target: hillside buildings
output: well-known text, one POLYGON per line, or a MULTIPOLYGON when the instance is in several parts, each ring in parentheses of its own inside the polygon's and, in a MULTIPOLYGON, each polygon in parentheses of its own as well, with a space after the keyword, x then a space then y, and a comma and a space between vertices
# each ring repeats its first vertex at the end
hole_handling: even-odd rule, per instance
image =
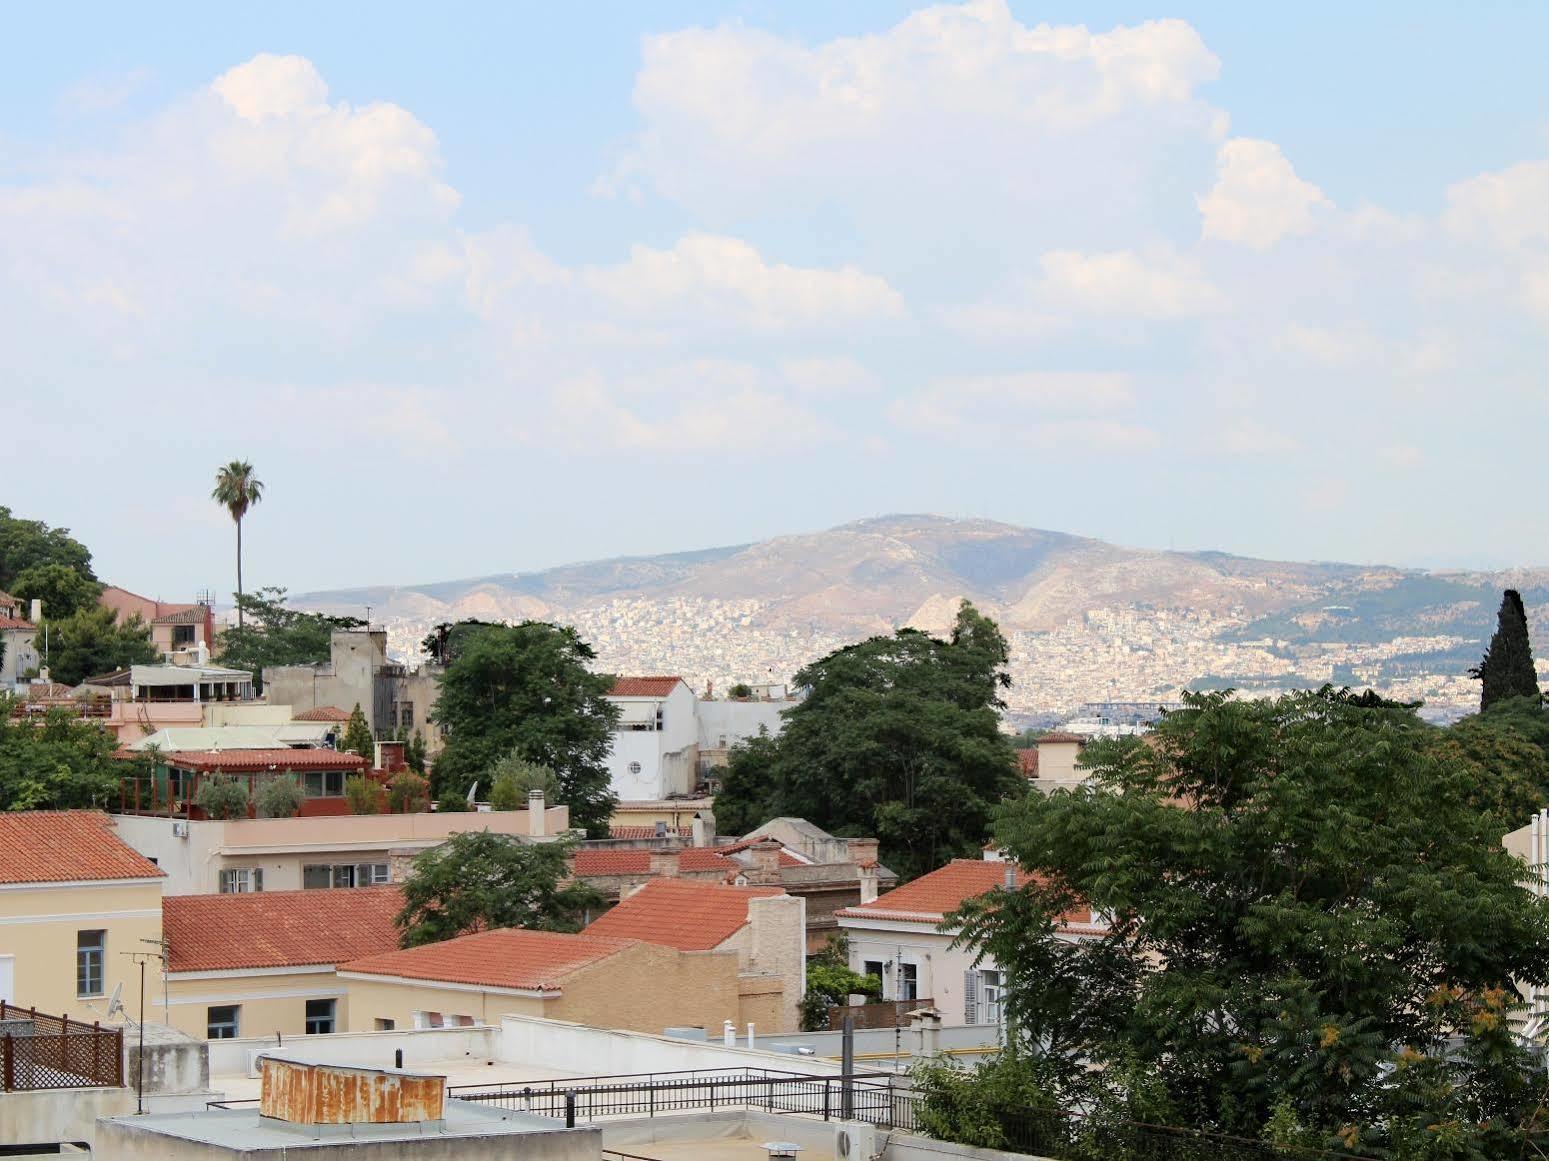
POLYGON ((363 628, 359 629, 334 629, 330 636, 330 659, 323 664, 269 667, 262 672, 265 695, 272 703, 290 705, 298 714, 340 706, 347 711, 359 704, 376 739, 388 739, 420 732, 431 754, 440 749, 440 731, 429 717, 437 695, 437 667, 428 664, 412 668, 389 659, 386 630, 363 628))

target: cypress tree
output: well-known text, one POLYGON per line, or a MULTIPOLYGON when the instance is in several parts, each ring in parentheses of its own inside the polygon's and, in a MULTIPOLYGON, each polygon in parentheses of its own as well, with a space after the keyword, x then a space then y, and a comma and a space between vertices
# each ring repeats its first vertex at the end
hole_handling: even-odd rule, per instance
POLYGON ((1498 625, 1479 666, 1470 670, 1470 676, 1482 681, 1481 711, 1487 710, 1495 701, 1515 697, 1540 698, 1540 689, 1532 654, 1525 608, 1518 590, 1508 589, 1504 593, 1498 616, 1498 625))

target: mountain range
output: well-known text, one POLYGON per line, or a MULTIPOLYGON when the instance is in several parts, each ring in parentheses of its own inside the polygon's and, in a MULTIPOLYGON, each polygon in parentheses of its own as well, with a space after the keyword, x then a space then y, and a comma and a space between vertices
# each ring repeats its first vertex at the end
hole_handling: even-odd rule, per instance
MULTIPOLYGON (((1184 686, 1216 683, 1267 689, 1343 678, 1447 702, 1465 700, 1464 672, 1479 658, 1504 587, 1518 587, 1532 610, 1549 599, 1549 568, 1478 572, 1262 560, 1216 552, 1180 552, 1127 548, 1100 540, 976 519, 896 514, 853 522, 829 530, 684 553, 622 558, 404 587, 377 586, 301 594, 298 607, 357 614, 366 604, 389 629, 396 652, 411 653, 424 630, 438 621, 461 618, 566 620, 590 634, 603 662, 619 669, 667 668, 704 682, 783 677, 827 647, 908 624, 939 632, 965 596, 996 619, 1013 639, 1013 675, 1022 687, 1012 706, 1027 714, 1064 711, 1083 701, 1157 698, 1184 686), (1058 680, 1060 667, 1089 673, 1088 679, 1058 680), (1108 656, 1109 672, 1091 668, 1108 656)), ((1533 618, 1540 635, 1549 621, 1533 618)))

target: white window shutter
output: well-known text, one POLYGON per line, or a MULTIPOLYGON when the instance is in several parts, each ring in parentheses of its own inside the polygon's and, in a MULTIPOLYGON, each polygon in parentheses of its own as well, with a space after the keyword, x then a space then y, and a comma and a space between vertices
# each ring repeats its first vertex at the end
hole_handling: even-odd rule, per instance
POLYGON ((978 998, 979 974, 977 970, 969 970, 964 972, 964 1017, 966 1025, 975 1025, 978 1021, 978 998))

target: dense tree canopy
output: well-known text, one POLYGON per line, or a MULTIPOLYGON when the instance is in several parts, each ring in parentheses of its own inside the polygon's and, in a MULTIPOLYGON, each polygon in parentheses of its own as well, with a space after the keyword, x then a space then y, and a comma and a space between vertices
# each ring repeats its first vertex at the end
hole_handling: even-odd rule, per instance
MULTIPOLYGON (((135 772, 136 764, 115 760, 116 740, 94 722, 83 721, 66 709, 54 709, 39 720, 12 716, 12 699, 0 694, 0 810, 18 810, 117 806, 120 777, 135 772)), ((140 762, 142 774, 149 764, 140 762)))
POLYGON ((116 622, 113 610, 94 604, 58 621, 49 618, 47 625, 48 663, 52 680, 74 686, 89 677, 106 674, 137 664, 153 664, 161 661, 161 654, 152 643, 149 627, 135 615, 122 624, 116 622))
POLYGON ((1137 1068, 1161 1087, 1147 1115, 1181 1124, 1355 1149, 1392 1148, 1395 1156, 1484 1158, 1518 1153, 1516 1129, 1539 1095, 1508 1025, 1512 981, 1543 982, 1549 973, 1549 905, 1520 886, 1522 866, 1502 849, 1493 821, 1471 807, 1471 772, 1438 759, 1430 732, 1409 709, 1364 704, 1326 689, 1265 702, 1236 701, 1223 694, 1192 695, 1147 738, 1098 742, 1085 752, 1093 777, 1081 791, 1029 796, 1003 807, 995 827, 998 842, 1041 879, 1023 892, 995 894, 967 910, 966 934, 1007 972, 1012 1047, 1043 1090, 1062 1100, 1094 1101, 1137 1068), (1080 946, 1054 939, 1052 919, 1080 900, 1112 918, 1111 935, 1080 946))
POLYGON ((566 883, 568 846, 562 843, 525 844, 509 836, 479 831, 463 833, 417 857, 403 888, 405 906, 396 918, 403 947, 418 946, 488 929, 515 927, 552 931, 577 931, 583 926, 588 909, 598 909, 604 900, 596 889, 582 882, 566 883))
POLYGON ((433 766, 436 794, 463 793, 510 753, 553 770, 559 782, 559 801, 569 807, 571 823, 595 837, 605 836, 614 801, 605 764, 618 711, 606 698, 612 680, 587 668, 595 654, 572 628, 531 621, 514 626, 479 625, 452 631, 456 646, 442 675, 434 716, 444 732, 444 747, 433 766))
POLYGON ((13 516, 9 508, 0 505, 0 589, 16 595, 14 587, 18 576, 28 570, 50 565, 62 565, 88 581, 97 580, 91 565, 91 553, 84 545, 70 536, 68 529, 50 527, 41 521, 21 519, 13 516))
POLYGON ((1504 594, 1498 617, 1498 625, 1480 665, 1470 671, 1470 675, 1481 681, 1481 710, 1487 710, 1497 701, 1510 698, 1541 696, 1532 653, 1525 607, 1518 590, 1507 589, 1504 594))
POLYGON ((1023 790, 1009 740, 999 729, 1000 692, 1008 685, 1006 643, 995 624, 965 601, 946 641, 910 628, 848 646, 798 672, 794 684, 808 688, 808 696, 785 713, 786 724, 778 738, 754 738, 733 753, 716 806, 718 827, 733 832, 776 815, 799 815, 838 835, 876 835, 889 855, 889 864, 906 876, 933 869, 952 857, 976 853, 987 837, 990 811, 1002 798, 1023 790))
POLYGON ((255 689, 262 690, 262 669, 273 666, 317 664, 328 661, 330 636, 334 629, 363 628, 364 622, 358 618, 333 616, 293 609, 285 604, 285 588, 271 586, 237 597, 238 604, 244 615, 242 626, 225 629, 220 638, 221 663, 232 668, 251 671, 255 679, 255 689))
POLYGON ((40 600, 44 617, 53 621, 67 618, 80 611, 95 607, 103 589, 102 585, 77 569, 61 563, 50 563, 32 566, 17 574, 11 583, 10 593, 29 607, 32 600, 40 600))

